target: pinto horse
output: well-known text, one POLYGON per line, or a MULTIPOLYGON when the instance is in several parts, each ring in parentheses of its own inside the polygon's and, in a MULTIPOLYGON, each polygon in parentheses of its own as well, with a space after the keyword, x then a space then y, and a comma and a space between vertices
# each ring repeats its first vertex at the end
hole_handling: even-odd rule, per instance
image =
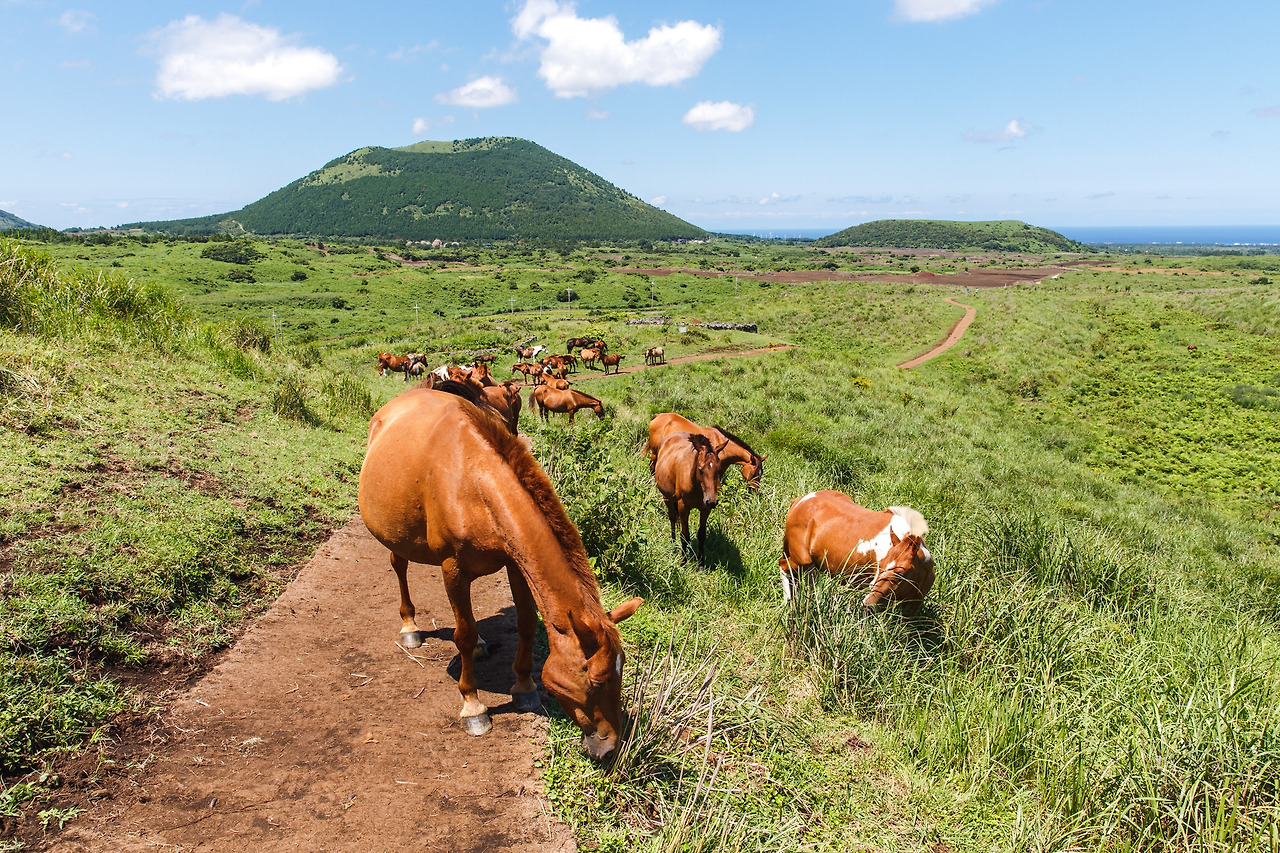
POLYGON ((591 408, 599 419, 604 417, 602 400, 572 389, 560 390, 544 385, 534 386, 529 399, 529 407, 532 412, 536 406, 544 421, 548 421, 551 412, 568 414, 569 424, 573 423, 575 412, 580 409, 591 408))
POLYGON ((744 441, 718 425, 709 428, 703 427, 675 412, 660 413, 652 419, 649 426, 649 440, 645 451, 651 456, 651 472, 657 462, 658 449, 669 434, 679 431, 701 434, 716 444, 727 441, 720 454, 725 463, 740 465, 744 478, 751 489, 758 492, 763 478, 763 463, 767 456, 758 454, 744 441))
POLYGON ((406 372, 411 360, 410 356, 399 356, 389 353, 381 353, 377 355, 377 365, 376 370, 378 374, 383 377, 387 376, 389 372, 406 372))
POLYGON ((823 566, 830 572, 869 585, 862 605, 879 611, 896 602, 906 616, 914 615, 935 579, 934 559, 922 541, 929 526, 919 512, 908 507, 891 507, 881 512, 872 511, 857 504, 841 492, 826 490, 810 493, 792 502, 786 518, 782 557, 779 562, 785 600, 790 601, 793 595, 793 573, 799 569, 823 566))
POLYGON ((705 531, 709 513, 717 505, 720 483, 726 463, 718 455, 723 446, 715 447, 705 435, 685 432, 672 432, 659 449, 654 474, 656 484, 666 504, 671 525, 671 535, 674 542, 676 521, 680 521, 682 551, 689 548, 689 514, 694 508, 700 511, 698 534, 698 559, 700 565, 705 565, 705 531))
POLYGON ((622 723, 621 682, 624 659, 617 623, 632 615, 643 600, 635 598, 607 612, 581 540, 547 477, 521 439, 511 435, 497 419, 459 394, 479 401, 475 390, 448 384, 453 393, 416 387, 387 403, 373 416, 357 496, 361 515, 370 532, 389 549, 401 596, 401 644, 412 649, 422 644, 407 583, 408 562, 439 564, 456 621, 454 636, 461 662, 462 728, 476 737, 492 730, 488 709, 479 699, 473 657, 479 640, 470 592, 473 580, 506 568, 517 613, 518 646, 515 654, 512 699, 518 710, 535 710, 540 704, 532 674, 534 637, 539 610, 547 627, 549 652, 541 674, 545 687, 583 731, 582 746, 599 761, 615 752, 622 723))

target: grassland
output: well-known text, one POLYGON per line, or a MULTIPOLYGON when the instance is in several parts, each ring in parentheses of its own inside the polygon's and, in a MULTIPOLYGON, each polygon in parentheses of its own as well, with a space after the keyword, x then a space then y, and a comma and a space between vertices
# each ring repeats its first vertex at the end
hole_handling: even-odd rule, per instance
MULTIPOLYGON (((636 727, 625 756, 607 772, 578 754, 572 724, 557 718, 547 768, 550 797, 585 846, 603 850, 1060 850, 1277 849, 1280 543, 1280 306, 1271 283, 1276 257, 1125 258, 1033 285, 973 293, 979 316, 958 348, 912 372, 890 367, 939 339, 958 315, 945 286, 850 282, 781 285, 681 273, 655 279, 653 312, 677 319, 671 326, 626 326, 625 319, 649 312, 648 278, 609 271, 617 265, 735 270, 855 263, 808 247, 746 242, 654 249, 468 250, 410 269, 368 250, 334 253, 294 243, 259 244, 253 284, 224 278, 233 265, 201 257, 205 243, 126 243, 52 246, 67 282, 93 283, 98 268, 163 287, 140 316, 81 311, 39 330, 0 333, 6 379, 4 446, 3 611, 5 691, 6 811, 37 810, 60 760, 152 694, 123 686, 145 674, 195 667, 272 595, 321 532, 352 509, 363 414, 403 386, 373 377, 373 353, 386 349, 449 354, 595 330, 633 358, 654 342, 685 353, 779 341, 800 345, 783 353, 695 362, 590 382, 610 417, 576 424, 524 422, 585 540, 610 602, 638 593, 648 602, 625 626, 636 727), (863 618, 843 588, 815 582, 792 610, 781 606, 776 571, 780 526, 790 499, 816 488, 840 488, 867 506, 909 503, 929 517, 940 580, 917 618, 863 618), (639 447, 651 414, 671 409, 731 428, 768 456, 764 490, 753 495, 732 472, 709 530, 707 571, 677 557, 639 447), (677 332, 688 318, 759 322, 759 333, 677 332), (570 316, 553 295, 568 286, 583 298, 570 316)), ((894 258, 886 268, 905 271, 919 259, 894 258)))

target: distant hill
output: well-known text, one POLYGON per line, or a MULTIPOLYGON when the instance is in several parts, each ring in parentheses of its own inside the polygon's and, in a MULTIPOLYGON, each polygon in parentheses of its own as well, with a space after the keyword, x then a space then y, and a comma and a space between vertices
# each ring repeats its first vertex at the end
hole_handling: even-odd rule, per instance
POLYGON ((41 227, 6 211, 0 209, 0 231, 15 229, 32 229, 41 227))
POLYGON ((644 202, 598 176, 532 142, 507 136, 444 142, 425 142, 402 148, 365 147, 355 151, 233 213, 191 219, 137 223, 120 226, 179 234, 200 234, 242 230, 262 235, 304 235, 398 240, 615 239, 669 239, 707 236, 705 231, 644 202))
POLYGON ((1072 240, 1057 232, 1015 220, 970 222, 935 220, 879 220, 851 227, 816 241, 816 246, 865 246, 962 250, 985 250, 1039 254, 1055 252, 1093 252, 1092 248, 1072 240))

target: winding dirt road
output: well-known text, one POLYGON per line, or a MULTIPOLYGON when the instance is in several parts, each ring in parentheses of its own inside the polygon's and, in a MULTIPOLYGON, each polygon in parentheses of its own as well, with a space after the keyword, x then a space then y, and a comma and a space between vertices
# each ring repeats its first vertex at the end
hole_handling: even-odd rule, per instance
POLYGON ((355 517, 328 540, 265 616, 257 621, 214 669, 168 707, 154 754, 90 794, 90 810, 47 838, 45 849, 73 851, 352 851, 358 853, 389 851, 573 851, 570 831, 544 812, 539 769, 534 765, 546 739, 546 717, 515 712, 507 693, 516 641, 514 608, 503 573, 474 584, 475 609, 493 654, 476 666, 483 700, 492 708, 494 731, 474 739, 459 729, 456 651, 452 642, 453 618, 437 567, 414 566, 409 574, 421 627, 436 627, 413 658, 397 644, 399 596, 385 550, 355 517))
POLYGON ((905 369, 913 368, 942 354, 957 344, 976 315, 976 308, 962 304, 947 296, 944 301, 966 310, 964 316, 953 325, 943 340, 926 352, 911 359, 898 364, 897 367, 905 369))

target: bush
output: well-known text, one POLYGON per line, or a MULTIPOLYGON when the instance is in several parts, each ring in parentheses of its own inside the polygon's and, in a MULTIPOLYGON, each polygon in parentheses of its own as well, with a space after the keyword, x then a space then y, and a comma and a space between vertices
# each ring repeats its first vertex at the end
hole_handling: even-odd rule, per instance
POLYGON ((224 243, 210 243, 201 253, 202 258, 228 263, 243 265, 247 265, 266 256, 246 240, 239 240, 234 242, 224 243))
POLYGON ((291 280, 296 282, 301 281, 305 281, 308 277, 307 272, 300 270, 295 270, 291 275, 291 280))

